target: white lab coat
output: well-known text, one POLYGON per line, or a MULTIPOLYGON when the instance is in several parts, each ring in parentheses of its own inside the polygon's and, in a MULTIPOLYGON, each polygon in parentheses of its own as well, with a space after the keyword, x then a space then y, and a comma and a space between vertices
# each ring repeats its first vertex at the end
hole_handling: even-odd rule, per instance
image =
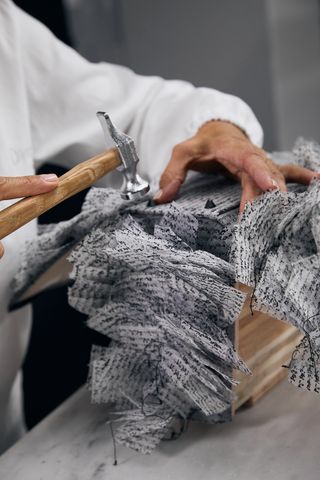
MULTIPOLYGON (((238 98, 205 88, 195 88, 189 83, 178 81, 166 81, 158 77, 145 77, 137 75, 127 68, 105 63, 91 64, 59 41, 42 25, 20 10, 9 0, 0 0, 0 175, 12 176, 33 174, 37 165, 47 160, 59 162, 69 167, 105 149, 104 139, 95 115, 97 110, 106 110, 120 129, 129 133, 135 140, 141 161, 139 168, 140 174, 150 181, 155 191, 161 173, 169 159, 172 147, 177 143, 191 136, 206 120, 217 119, 230 121, 242 128, 256 145, 262 145, 262 130, 250 108, 238 98)), ((19 254, 26 240, 30 240, 36 233, 36 223, 32 222, 4 240, 5 256, 0 262, 0 452, 11 444, 23 433, 23 418, 21 406, 21 376, 19 372, 28 341, 31 319, 30 306, 12 314, 6 313, 10 294, 10 283, 19 265, 19 254)), ((107 185, 118 186, 117 173, 111 173, 106 180, 107 185)), ((1 209, 11 202, 0 202, 1 209)))

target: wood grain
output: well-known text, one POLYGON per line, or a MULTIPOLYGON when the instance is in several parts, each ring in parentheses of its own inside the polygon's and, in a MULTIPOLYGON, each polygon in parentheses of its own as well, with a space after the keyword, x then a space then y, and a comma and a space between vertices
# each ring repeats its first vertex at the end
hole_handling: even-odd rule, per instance
POLYGON ((118 152, 115 148, 106 151, 79 164, 59 178, 59 183, 56 189, 50 192, 30 197, 25 198, 10 206, 0 212, 0 240, 19 228, 70 197, 94 184, 97 180, 101 178, 109 172, 121 165, 121 160, 118 152))
POLYGON ((234 379, 240 383, 233 389, 236 396, 233 406, 234 413, 241 405, 252 406, 266 393, 281 381, 288 374, 287 369, 282 366, 289 363, 294 349, 301 339, 302 335, 296 328, 286 323, 280 321, 266 314, 254 311, 252 316, 250 309, 250 302, 251 288, 237 283, 236 287, 247 294, 247 298, 243 309, 239 318, 236 323, 236 334, 237 342, 235 346, 240 356, 246 363, 252 373, 251 377, 238 371, 234 371, 234 379))

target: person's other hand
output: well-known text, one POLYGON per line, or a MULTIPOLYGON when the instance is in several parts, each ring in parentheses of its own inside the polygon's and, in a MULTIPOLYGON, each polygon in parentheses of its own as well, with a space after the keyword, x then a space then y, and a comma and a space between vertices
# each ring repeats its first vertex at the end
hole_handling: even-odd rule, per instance
POLYGON ((210 121, 202 126, 195 136, 175 146, 170 160, 160 179, 160 191, 153 197, 156 203, 166 203, 172 201, 177 195, 181 186, 184 181, 189 170, 211 173, 218 172, 231 176, 241 182, 242 188, 242 193, 240 205, 240 212, 242 212, 247 202, 251 201, 264 191, 277 188, 286 192, 286 182, 309 184, 313 177, 320 175, 308 169, 292 164, 280 166, 275 164, 267 155, 265 151, 253 145, 245 134, 237 127, 231 123, 220 121, 210 121))
MULTIPOLYGON (((58 184, 58 177, 54 174, 46 174, 44 175, 25 176, 17 177, 0 177, 0 201, 36 195, 50 191, 56 188, 58 184)), ((3 256, 4 250, 3 246, 0 241, 0 258, 3 256)))

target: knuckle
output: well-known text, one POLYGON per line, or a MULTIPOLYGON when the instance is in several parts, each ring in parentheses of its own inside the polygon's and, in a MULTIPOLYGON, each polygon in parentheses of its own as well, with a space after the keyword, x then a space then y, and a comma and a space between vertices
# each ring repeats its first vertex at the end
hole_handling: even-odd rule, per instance
POLYGON ((241 153, 241 157, 244 164, 247 162, 249 162, 253 161, 258 158, 263 161, 266 162, 266 156, 263 150, 256 147, 250 143, 246 142, 242 149, 241 153))
POLYGON ((23 186, 29 186, 33 185, 38 182, 37 181, 36 177, 28 176, 23 176, 25 177, 21 177, 20 182, 23 186))
POLYGON ((173 148, 172 152, 173 156, 177 156, 181 154, 185 149, 184 145, 183 143, 180 143, 176 144, 173 148))
POLYGON ((172 154, 173 156, 177 154, 179 152, 180 148, 180 144, 176 144, 176 146, 175 144, 172 150, 172 154))
POLYGON ((186 166, 191 161, 196 158, 200 155, 200 151, 199 142, 190 139, 184 142, 177 144, 173 147, 171 158, 169 165, 175 165, 180 164, 178 165, 186 166))
POLYGON ((284 172, 280 169, 274 166, 273 165, 270 169, 270 174, 271 172, 272 176, 279 178, 284 179, 284 172))
POLYGON ((269 158, 267 156, 266 160, 266 164, 270 172, 281 172, 281 171, 280 167, 269 158))
POLYGON ((267 160, 267 156, 265 151, 263 149, 256 146, 252 144, 248 144, 248 149, 251 153, 252 154, 260 157, 264 159, 265 160, 267 160))
POLYGON ((254 153, 246 151, 243 151, 240 157, 240 164, 243 170, 247 172, 251 172, 257 165, 257 160, 261 160, 260 156, 259 156, 254 153))
POLYGON ((173 149, 173 158, 178 158, 183 159, 184 157, 189 158, 194 155, 199 151, 199 144, 200 142, 193 139, 192 140, 190 139, 185 141, 181 143, 176 144, 173 149))
POLYGON ((194 157, 198 157, 205 153, 209 150, 210 146, 210 138, 206 136, 202 136, 199 138, 195 138, 189 141, 189 150, 192 156, 194 157))
POLYGON ((284 164, 286 165, 279 166, 279 170, 281 171, 284 176, 293 175, 291 174, 298 173, 300 170, 301 172, 300 167, 296 166, 292 164, 284 164))

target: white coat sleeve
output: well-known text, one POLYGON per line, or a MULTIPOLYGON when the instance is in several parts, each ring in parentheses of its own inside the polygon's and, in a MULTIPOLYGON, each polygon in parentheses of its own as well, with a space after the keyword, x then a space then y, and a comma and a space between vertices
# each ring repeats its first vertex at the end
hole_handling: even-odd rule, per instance
POLYGON ((140 159, 140 173, 150 181, 155 191, 161 174, 169 160, 173 146, 193 135, 204 122, 213 119, 225 120, 233 123, 243 129, 254 144, 261 146, 263 136, 261 127, 248 105, 238 98, 212 89, 195 87, 184 81, 167 81, 161 78, 141 76, 124 67, 105 63, 92 64, 58 40, 43 25, 14 6, 20 35, 22 57, 32 129, 33 148, 36 162, 42 162, 49 159, 70 166, 84 160, 106 148, 100 126, 95 115, 96 111, 103 110, 109 113, 116 126, 128 133, 134 138, 140 159))

